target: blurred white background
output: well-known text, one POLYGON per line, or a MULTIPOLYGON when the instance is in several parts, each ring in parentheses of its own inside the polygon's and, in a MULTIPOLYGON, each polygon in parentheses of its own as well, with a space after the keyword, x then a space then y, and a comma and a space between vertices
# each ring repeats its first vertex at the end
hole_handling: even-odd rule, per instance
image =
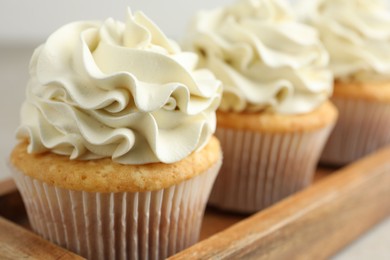
MULTIPOLYGON (((14 131, 19 121, 19 109, 24 98, 25 85, 28 79, 28 63, 33 50, 37 45, 41 43, 55 30, 62 25, 75 20, 100 20, 110 17, 123 21, 125 18, 127 5, 131 7, 133 11, 141 10, 157 24, 169 36, 174 39, 180 39, 192 16, 196 10, 212 8, 235 1, 233 0, 198 0, 194 1, 172 0, 159 1, 143 0, 127 0, 106 1, 80 0, 54 1, 49 0, 0 0, 0 135, 0 181, 9 177, 6 163, 10 151, 16 142, 14 135, 14 131)), ((390 259, 390 218, 334 258, 338 260, 351 259, 390 259)))
POLYGON ((123 21, 125 18, 127 5, 134 11, 141 10, 158 25, 169 36, 174 38, 180 37, 188 24, 190 18, 194 13, 194 11, 204 8, 213 8, 234 1, 230 0, 200 0, 194 1, 172 0, 157 1, 147 0, 138 1, 132 0, 101 1, 87 0, 69 0, 65 1, 37 0, 32 1, 26 0, 0 0, 0 42, 5 43, 21 43, 30 42, 35 43, 43 41, 52 32, 60 26, 71 21, 97 19, 101 20, 110 17, 123 21))
MULTIPOLYGON (((66 23, 77 20, 104 19, 108 17, 112 17, 119 20, 124 20, 127 6, 130 6, 134 10, 141 10, 161 27, 162 30, 169 36, 173 38, 178 38, 184 32, 189 20, 196 10, 212 8, 233 2, 235 0, 198 0, 194 1, 172 0, 156 1, 158 0, 118 0, 114 1, 74 0, 61 1, 45 0, 0 0, 0 44, 38 43, 43 41, 52 32, 60 26, 66 23)), ((286 0, 293 3, 303 1, 301 0, 286 0)), ((381 0, 389 4, 390 0, 381 0)))

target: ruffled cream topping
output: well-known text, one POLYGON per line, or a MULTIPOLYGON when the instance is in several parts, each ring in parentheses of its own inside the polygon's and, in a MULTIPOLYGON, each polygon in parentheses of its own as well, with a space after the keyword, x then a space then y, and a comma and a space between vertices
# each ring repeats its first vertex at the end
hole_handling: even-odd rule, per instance
POLYGON ((307 21, 318 29, 322 40, 330 55, 330 65, 335 77, 341 80, 369 81, 376 80, 390 80, 390 12, 388 7, 384 1, 376 0, 309 0, 302 2, 299 6, 299 12, 307 21))
POLYGON ((21 112, 21 124, 17 133, 19 138, 29 138, 28 152, 38 153, 47 151, 70 156, 71 159, 90 159, 110 157, 115 161, 125 164, 142 164, 156 162, 172 163, 180 160, 206 144, 215 130, 215 111, 220 102, 221 84, 210 71, 195 69, 198 59, 196 53, 182 52, 176 43, 170 40, 142 12, 131 13, 129 9, 126 23, 109 19, 103 22, 76 22, 64 26, 52 34, 45 43, 35 50, 30 63, 30 80, 27 87, 27 97, 21 112))
POLYGON ((284 114, 298 114, 312 111, 325 101, 331 95, 333 77, 328 67, 328 55, 321 43, 315 30, 308 26, 297 22, 287 5, 280 1, 270 0, 243 0, 229 6, 215 10, 199 12, 195 17, 183 44, 184 48, 198 52, 201 57, 199 66, 209 68, 223 82, 224 90, 220 109, 226 111, 261 111, 268 110, 284 114))

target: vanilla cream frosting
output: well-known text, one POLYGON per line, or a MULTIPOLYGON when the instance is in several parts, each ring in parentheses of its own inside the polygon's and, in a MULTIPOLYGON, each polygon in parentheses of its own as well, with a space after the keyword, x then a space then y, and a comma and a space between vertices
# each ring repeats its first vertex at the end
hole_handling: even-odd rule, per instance
POLYGON ((369 81, 376 80, 390 80, 390 11, 385 1, 375 0, 309 0, 300 3, 299 12, 307 21, 318 29, 321 38, 330 55, 330 65, 335 77, 341 80, 369 81))
POLYGON ((29 138, 28 152, 35 153, 49 151, 68 156, 72 159, 92 159, 110 157, 117 162, 125 164, 142 164, 156 162, 172 163, 182 159, 205 145, 215 130, 216 119, 215 112, 220 102, 222 88, 220 83, 209 70, 195 68, 198 61, 197 55, 189 52, 182 52, 177 44, 165 36, 156 25, 140 12, 132 13, 128 10, 127 22, 123 23, 110 18, 103 22, 83 21, 67 24, 52 34, 45 43, 35 50, 30 63, 30 78, 27 88, 26 100, 21 109, 21 125, 16 133, 19 139, 29 138))
POLYGON ((223 83, 224 89, 220 109, 224 111, 233 111, 237 112, 246 111, 260 112, 265 110, 283 114, 297 114, 311 112, 324 102, 331 95, 333 77, 328 67, 328 54, 320 41, 316 31, 311 27, 297 21, 286 2, 271 0, 243 0, 228 6, 213 10, 200 12, 196 14, 183 42, 184 48, 198 52, 201 56, 199 66, 209 68, 223 83))

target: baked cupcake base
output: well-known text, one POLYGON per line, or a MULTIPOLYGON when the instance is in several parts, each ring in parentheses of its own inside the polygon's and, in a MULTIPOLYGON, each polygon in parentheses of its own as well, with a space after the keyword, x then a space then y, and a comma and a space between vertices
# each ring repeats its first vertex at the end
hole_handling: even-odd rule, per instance
POLYGON ((342 166, 357 160, 365 156, 390 143, 390 104, 382 103, 378 103, 362 100, 346 99, 334 97, 332 100, 340 111, 340 118, 328 140, 321 157, 321 162, 325 164, 337 165, 342 166))
MULTIPOLYGON (((160 189, 148 191, 126 191, 106 192, 77 190, 55 186, 26 174, 14 166, 11 166, 15 180, 23 198, 31 225, 34 230, 45 238, 60 245, 89 259, 163 259, 197 242, 206 203, 212 186, 221 164, 221 156, 218 143, 214 137, 209 145, 194 156, 191 156, 185 160, 195 161, 211 153, 216 154, 203 160, 218 159, 201 172, 194 174, 189 178, 160 189)), ((20 152, 17 148, 12 158, 19 156, 26 157, 35 156, 24 153, 20 156, 20 152)), ((183 162, 179 162, 175 167, 180 169, 183 162)))
POLYGON ((341 166, 350 163, 363 157, 390 143, 390 83, 362 84, 364 83, 349 83, 335 82, 335 89, 332 101, 339 110, 339 119, 326 144, 320 159, 321 163, 341 166))
POLYGON ((318 160, 325 142, 333 126, 337 116, 336 110, 330 103, 326 103, 314 112, 304 115, 292 116, 244 114, 219 113, 218 124, 216 135, 220 140, 224 156, 224 162, 209 199, 209 204, 218 208, 225 210, 244 213, 252 213, 265 208, 275 203, 310 184, 312 180, 318 160), (236 123, 235 127, 232 122, 236 123))

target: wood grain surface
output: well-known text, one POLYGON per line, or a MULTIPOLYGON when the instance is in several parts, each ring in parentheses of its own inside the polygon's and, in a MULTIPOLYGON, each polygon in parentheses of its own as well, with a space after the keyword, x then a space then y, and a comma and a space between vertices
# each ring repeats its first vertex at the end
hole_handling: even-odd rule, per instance
POLYGON ((14 179, 9 178, 9 179, 0 180, 0 196, 10 193, 16 190, 16 186, 13 180, 14 179))
POLYGON ((5 260, 25 259, 34 260, 40 260, 63 259, 61 260, 70 259, 78 260, 83 258, 68 251, 49 242, 27 230, 24 229, 11 222, 0 217, 0 259, 5 260))
POLYGON ((241 221, 181 252, 169 259, 310 259, 326 259, 348 244, 381 220, 390 215, 390 148, 385 148, 379 152, 339 170, 314 184, 310 187, 282 201, 271 207, 241 221))

